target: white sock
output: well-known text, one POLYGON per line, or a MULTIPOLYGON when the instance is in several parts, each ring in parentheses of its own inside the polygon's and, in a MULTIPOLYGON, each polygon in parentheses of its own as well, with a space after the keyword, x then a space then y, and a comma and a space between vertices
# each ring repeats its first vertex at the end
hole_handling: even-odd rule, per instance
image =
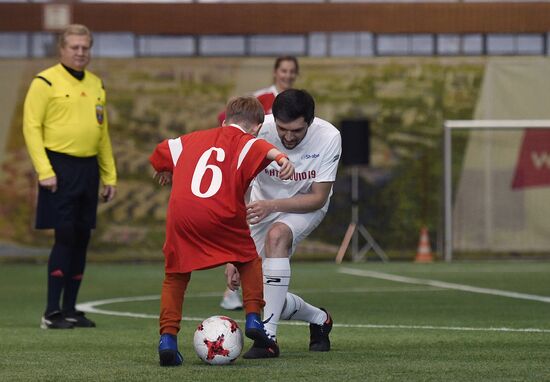
POLYGON ((279 320, 285 301, 291 274, 289 258, 265 258, 263 262, 264 298, 266 304, 264 308, 264 320, 269 320, 265 325, 266 332, 271 336, 275 337, 279 320))
POLYGON ((285 304, 282 312, 280 318, 284 320, 298 320, 308 322, 313 324, 322 325, 328 318, 327 314, 320 309, 307 303, 300 297, 289 292, 286 296, 285 304))

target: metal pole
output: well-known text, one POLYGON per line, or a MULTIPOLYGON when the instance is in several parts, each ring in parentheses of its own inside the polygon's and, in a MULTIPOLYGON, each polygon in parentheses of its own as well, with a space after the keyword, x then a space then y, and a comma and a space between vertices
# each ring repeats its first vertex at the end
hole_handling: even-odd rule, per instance
MULTIPOLYGON (((351 219, 353 224, 357 225, 359 221, 358 210, 358 168, 355 164, 351 169, 351 187, 352 209, 352 215, 351 219)), ((352 242, 352 257, 353 261, 359 261, 362 259, 358 258, 359 246, 359 234, 357 229, 353 231, 352 242)))
POLYGON ((351 240, 352 260, 356 262, 362 261, 365 257, 368 251, 372 248, 377 255, 385 262, 389 260, 383 250, 375 241, 364 226, 359 223, 359 205, 358 207, 359 194, 358 190, 359 186, 359 169, 356 165, 351 167, 351 196, 352 202, 351 221, 338 251, 335 262, 340 265, 351 240), (367 243, 359 250, 359 235, 363 236, 367 243))
MULTIPOLYGON (((351 169, 351 188, 352 206, 356 206, 358 202, 358 168, 355 164, 351 169)), ((358 222, 358 216, 356 215, 354 220, 351 220, 356 223, 358 222)))
POLYGON ((452 146, 451 135, 451 129, 445 121, 444 126, 444 258, 446 262, 452 262, 452 221, 451 217, 452 201, 451 191, 452 192, 451 184, 452 180, 451 176, 452 162, 452 155, 451 150, 452 146))

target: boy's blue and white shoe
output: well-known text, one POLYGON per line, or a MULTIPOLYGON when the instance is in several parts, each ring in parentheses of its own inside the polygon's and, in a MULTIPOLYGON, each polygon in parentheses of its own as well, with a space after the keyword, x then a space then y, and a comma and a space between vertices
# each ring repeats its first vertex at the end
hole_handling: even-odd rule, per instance
POLYGON ((158 351, 159 353, 160 366, 180 366, 183 362, 183 358, 181 354, 178 350, 177 343, 177 336, 170 334, 162 334, 160 338, 158 351))
POLYGON ((250 313, 246 315, 245 334, 246 336, 254 341, 252 346, 243 356, 243 358, 248 359, 271 358, 279 357, 279 348, 276 341, 267 334, 264 327, 264 324, 261 319, 259 314, 255 313, 250 313))

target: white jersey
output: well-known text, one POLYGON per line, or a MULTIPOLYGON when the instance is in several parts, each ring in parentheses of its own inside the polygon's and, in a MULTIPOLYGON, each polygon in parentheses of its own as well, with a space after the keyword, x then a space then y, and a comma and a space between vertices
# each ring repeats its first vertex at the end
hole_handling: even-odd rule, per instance
MULTIPOLYGON (((295 175, 289 180, 282 181, 279 177, 279 167, 274 161, 257 175, 253 183, 250 200, 260 200, 288 198, 300 193, 305 194, 309 193, 313 183, 328 182, 335 182, 338 164, 341 153, 341 139, 340 132, 331 123, 319 118, 315 118, 309 127, 303 140, 293 149, 288 149, 284 147, 277 133, 273 115, 267 115, 258 137, 266 140, 288 155, 290 160, 295 165, 295 175)), ((321 210, 325 213, 328 209, 330 196, 321 210)), ((273 220, 278 214, 271 214, 265 219, 273 220)))

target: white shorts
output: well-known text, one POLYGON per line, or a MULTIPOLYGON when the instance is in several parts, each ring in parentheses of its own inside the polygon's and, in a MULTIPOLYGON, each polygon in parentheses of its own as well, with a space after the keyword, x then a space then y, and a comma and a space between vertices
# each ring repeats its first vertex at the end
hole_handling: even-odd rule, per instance
POLYGON ((322 221, 327 211, 319 210, 308 213, 279 213, 274 217, 269 216, 270 219, 266 219, 261 222, 250 226, 251 235, 255 243, 258 254, 263 258, 265 258, 265 239, 268 231, 272 224, 277 222, 282 223, 288 226, 292 233, 292 246, 289 252, 289 258, 293 254, 298 243, 308 236, 322 221))

